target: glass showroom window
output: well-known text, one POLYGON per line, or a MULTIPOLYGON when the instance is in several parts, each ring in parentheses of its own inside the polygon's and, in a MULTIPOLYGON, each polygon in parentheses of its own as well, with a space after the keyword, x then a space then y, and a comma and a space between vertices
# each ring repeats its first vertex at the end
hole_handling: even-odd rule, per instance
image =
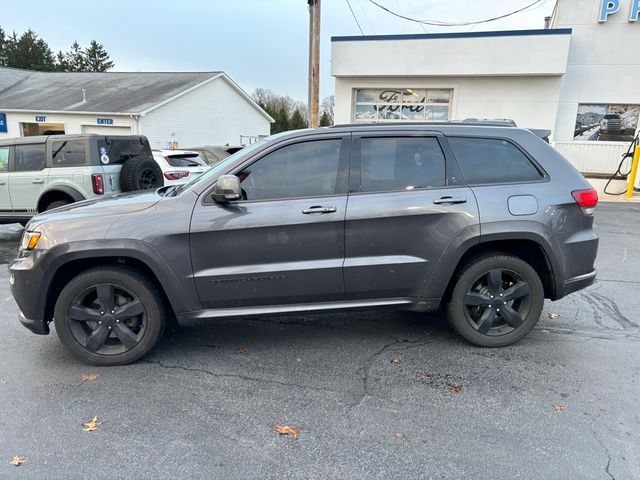
POLYGON ((426 89, 414 88, 388 89, 355 89, 355 99, 354 118, 355 122, 391 122, 414 121, 447 121, 450 117, 450 107, 454 89, 426 89))

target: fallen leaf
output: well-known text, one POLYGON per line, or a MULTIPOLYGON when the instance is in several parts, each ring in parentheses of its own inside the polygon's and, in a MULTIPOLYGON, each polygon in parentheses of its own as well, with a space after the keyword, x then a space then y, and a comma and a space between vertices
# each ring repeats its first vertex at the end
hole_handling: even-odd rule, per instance
POLYGON ((6 380, 5 380, 1 378, 0 379, 0 384, 5 384, 7 383, 6 380))
POLYGON ((559 318, 560 315, 558 313, 550 312, 546 315, 551 319, 555 319, 559 318))
POLYGON ((456 385, 449 385, 448 387, 448 391, 453 394, 458 394, 462 390, 462 386, 456 385))
POLYGON ((297 439, 298 433, 299 433, 301 429, 299 428, 293 428, 286 425, 277 425, 273 427, 275 428, 274 429, 278 434, 283 435, 288 435, 292 437, 293 439, 297 439))
POLYGON ((401 363, 401 362, 400 358, 395 358, 391 360, 391 363, 397 365, 401 363))
POLYGON ((429 373, 422 371, 418 371, 416 375, 418 381, 422 383, 427 383, 431 382, 432 378, 432 377, 429 373))
POLYGON ((83 430, 87 432, 91 432, 97 430, 100 426, 102 422, 98 421, 98 420, 97 416, 93 416, 95 417, 89 422, 83 424, 83 430))
POLYGON ((404 439, 405 438, 405 434, 402 432, 396 432, 395 435, 396 438, 400 440, 404 439))
POLYGON ((243 354, 248 352, 250 348, 246 347, 237 347, 233 352, 233 354, 243 354))
POLYGON ((15 455, 9 463, 12 465, 17 467, 23 465, 26 461, 27 460, 23 457, 15 455))
POLYGON ((566 406, 561 404, 556 404, 553 406, 555 411, 559 413, 562 412, 566 410, 566 406))
POLYGON ((86 374, 82 375, 81 380, 84 381, 92 381, 96 380, 99 376, 99 374, 91 373, 86 374))

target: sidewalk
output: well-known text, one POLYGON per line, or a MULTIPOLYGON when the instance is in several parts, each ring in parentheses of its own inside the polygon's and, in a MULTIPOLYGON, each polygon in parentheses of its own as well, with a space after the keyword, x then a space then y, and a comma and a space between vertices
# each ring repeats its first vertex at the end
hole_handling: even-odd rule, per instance
POLYGON ((615 180, 611 182, 607 190, 613 192, 625 192, 623 195, 610 195, 604 193, 604 188, 607 182, 607 179, 593 178, 587 178, 587 181, 598 191, 599 201, 602 202, 636 202, 640 203, 640 192, 634 192, 634 195, 630 198, 626 198, 626 193, 627 184, 625 180, 615 180))

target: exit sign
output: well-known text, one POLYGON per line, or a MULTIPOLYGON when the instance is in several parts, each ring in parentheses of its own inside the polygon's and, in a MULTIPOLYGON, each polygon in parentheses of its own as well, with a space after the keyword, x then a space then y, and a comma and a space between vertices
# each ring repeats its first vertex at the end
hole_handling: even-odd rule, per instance
POLYGON ((97 124, 100 125, 113 125, 113 119, 111 118, 97 118, 97 124))

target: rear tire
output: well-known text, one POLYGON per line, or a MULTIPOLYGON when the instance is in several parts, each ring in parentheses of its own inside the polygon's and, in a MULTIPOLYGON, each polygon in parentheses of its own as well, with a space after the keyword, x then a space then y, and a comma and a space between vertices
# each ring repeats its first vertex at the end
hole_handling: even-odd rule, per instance
POLYGON ((134 269, 122 266, 92 268, 72 279, 63 289, 55 305, 54 316, 55 327, 61 343, 78 358, 84 362, 95 365, 122 365, 134 362, 150 351, 161 337, 167 318, 163 296, 154 283, 134 269))
POLYGON ((48 211, 57 208, 70 204, 71 202, 67 200, 58 200, 50 203, 45 207, 44 211, 48 211))
POLYGON ((164 185, 164 179, 162 170, 156 161, 151 157, 135 157, 126 161, 122 167, 120 175, 120 187, 123 192, 128 192, 144 190, 154 190, 164 185))
POLYGON ((471 343, 483 347, 498 347, 510 345, 520 340, 530 332, 538 321, 542 311, 544 300, 544 290, 539 275, 528 263, 519 258, 504 254, 495 254, 475 259, 465 266, 459 276, 448 305, 448 318, 451 325, 461 336, 471 343))

